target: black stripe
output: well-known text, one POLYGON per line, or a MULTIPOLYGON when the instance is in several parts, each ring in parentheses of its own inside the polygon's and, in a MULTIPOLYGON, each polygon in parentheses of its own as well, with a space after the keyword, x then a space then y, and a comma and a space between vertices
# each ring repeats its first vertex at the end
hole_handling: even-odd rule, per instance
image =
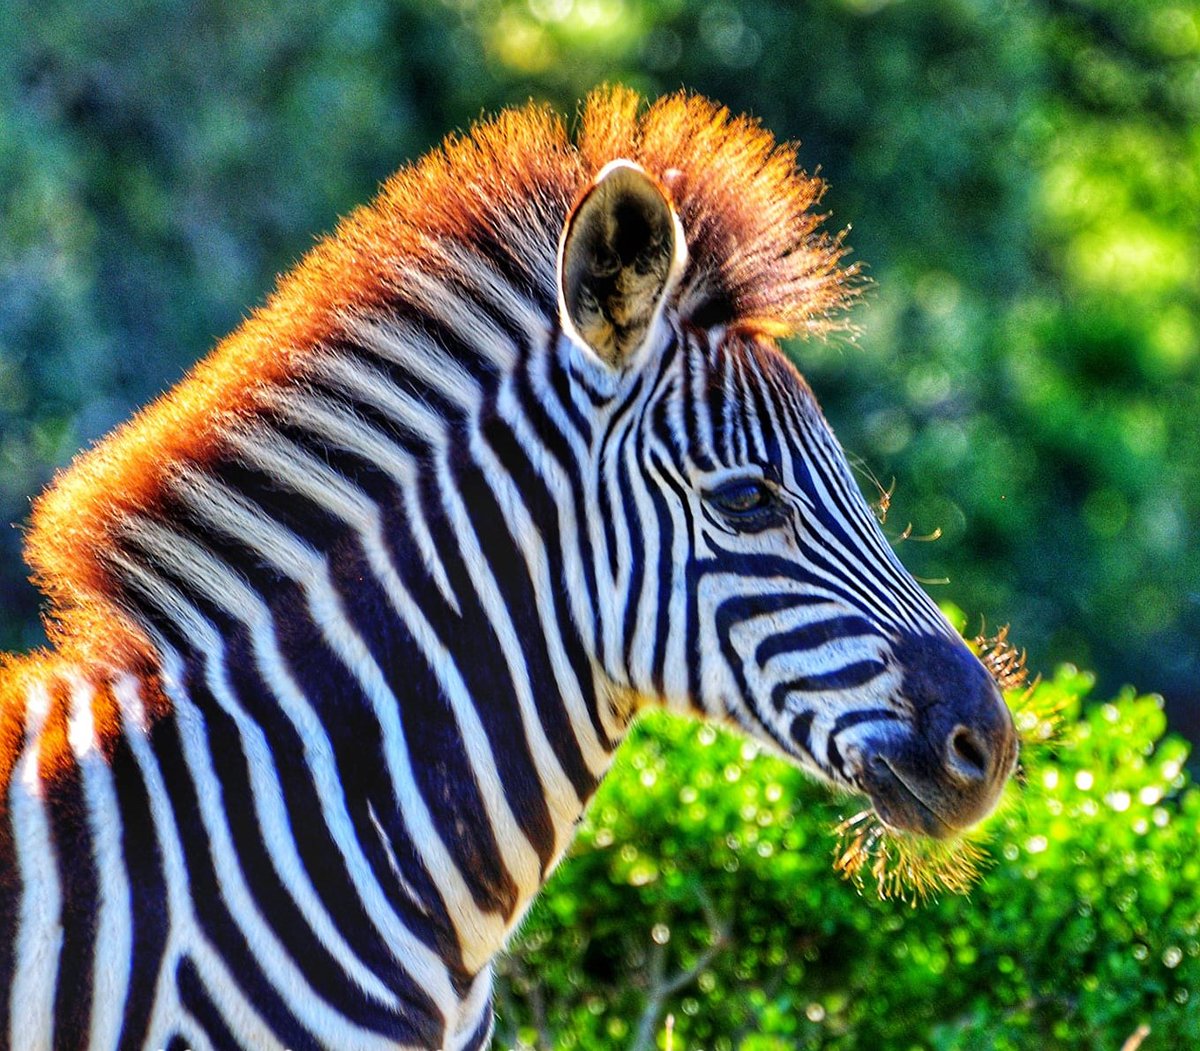
POLYGON ((432 469, 422 472, 420 496, 425 519, 453 589, 459 601, 461 613, 451 609, 414 550, 400 535, 388 537, 393 546, 393 556, 405 585, 444 646, 449 651, 482 723, 510 808, 522 830, 538 854, 542 865, 547 866, 554 850, 554 828, 520 718, 519 709, 506 661, 489 618, 485 615, 460 553, 458 539, 441 505, 436 479, 432 469))
POLYGON ((622 653, 625 670, 629 672, 632 649, 643 588, 647 539, 644 533, 637 500, 634 494, 627 456, 631 444, 636 448, 638 436, 636 430, 640 419, 625 432, 617 449, 617 479, 622 515, 629 536, 630 550, 629 582, 628 599, 625 604, 622 627, 623 649, 622 653))
POLYGON ((886 665, 876 660, 863 660, 829 672, 797 677, 778 684, 772 689, 771 701, 777 711, 781 711, 788 696, 793 693, 822 693, 839 691, 864 686, 886 671, 886 665))
MULTIPOLYGON (((58 976, 54 1007, 54 1043, 56 1047, 73 1047, 86 1045, 92 1005, 97 912, 99 900, 96 869, 93 857, 94 845, 80 771, 75 759, 64 755, 56 767, 52 783, 44 785, 58 872, 60 876, 62 940, 58 961, 58 976)), ((69 717, 70 691, 63 687, 57 695, 53 704, 68 706, 62 718, 69 717)))
MULTIPOLYGON (((436 952, 452 972, 466 978, 455 931, 439 889, 407 832, 407 826, 398 810, 380 727, 356 678, 348 673, 310 617, 303 590, 290 580, 270 596, 278 648, 300 689, 313 708, 332 747, 337 774, 358 841, 384 894, 409 929, 436 952), (372 805, 387 834, 404 879, 416 891, 421 903, 417 908, 392 871, 389 858, 370 819, 368 807, 372 805)), ((348 920, 366 943, 367 959, 379 957, 384 968, 396 968, 389 950, 377 947, 379 935, 364 911, 348 874, 344 872, 336 841, 328 837, 332 857, 306 856, 306 868, 328 877, 330 889, 343 882, 354 908, 350 915, 324 892, 321 896, 345 935, 348 920)), ((314 824, 325 840, 323 823, 312 819, 322 811, 306 769, 295 783, 297 801, 301 791, 311 798, 316 811, 288 804, 293 829, 314 824)), ((288 756, 304 754, 301 746, 292 751, 275 749, 281 771, 293 766, 288 756)), ((289 722, 279 718, 279 729, 289 738, 293 732, 289 722)))
MULTIPOLYGON (((209 995, 207 990, 192 961, 186 957, 180 960, 176 973, 177 985, 182 1006, 190 1013, 207 1037, 215 1051, 245 1051, 232 1034, 209 995)), ((171 1047, 188 1046, 180 1037, 174 1037, 171 1042, 171 1047)))
POLYGON ((575 616, 568 595, 574 581, 568 579, 563 550, 564 539, 555 501, 508 422, 500 417, 491 417, 483 425, 483 436, 505 470, 512 478, 532 519, 537 525, 546 557, 554 605, 555 623, 575 679, 578 683, 594 731, 605 749, 611 752, 619 742, 609 737, 601 719, 595 689, 593 669, 575 622, 575 616))
MULTIPOLYGON (((460 296, 468 310, 487 319, 513 343, 518 355, 527 354, 532 350, 527 330, 515 317, 506 313, 490 294, 479 289, 469 282, 456 279, 449 281, 442 277, 442 282, 460 296)), ((494 269, 500 269, 497 284, 513 283, 506 279, 508 271, 504 259, 489 256, 488 261, 494 269)), ((546 326, 545 331, 548 336, 551 326, 550 317, 556 317, 557 309, 549 311, 542 319, 546 326)), ((531 305, 535 313, 541 304, 535 297, 531 305)), ((487 361, 477 348, 472 348, 476 357, 487 361)), ((421 322, 428 323, 430 317, 424 317, 421 322)), ((456 359, 463 352, 459 351, 453 355, 456 359)), ((432 317, 433 321, 440 322, 440 318, 432 317)), ((461 343, 456 346, 467 347, 461 343)), ((519 283, 514 287, 521 287, 519 283)))
POLYGON ((807 624, 768 637, 759 644, 755 652, 755 660, 761 668, 772 658, 784 653, 810 651, 834 640, 879 634, 871 622, 859 616, 846 615, 807 624))
MULTIPOLYGON (((698 578, 694 556, 683 569, 689 599, 686 603, 687 619, 685 627, 685 659, 687 666, 687 682, 688 698, 696 705, 700 696, 699 610, 695 597, 698 578)), ((689 552, 694 554, 697 535, 695 523, 686 491, 669 470, 664 468, 660 473, 661 480, 673 493, 684 517, 689 552)))
POLYGON ((468 459, 465 454, 453 460, 454 474, 465 510, 470 519, 483 556, 488 562, 522 649, 537 713, 551 746, 580 800, 589 799, 598 782, 585 762, 569 718, 559 695, 538 611, 539 607, 522 551, 512 535, 512 529, 496 499, 481 466, 468 459))
POLYGON ((160 848, 152 814, 148 790, 126 737, 122 735, 115 740, 110 763, 113 783, 122 825, 122 855, 130 890, 132 935, 131 942, 132 966, 125 999, 119 1047, 124 1051, 142 1047, 146 1039, 168 932, 168 908, 160 848))
POLYGON ((726 421, 726 408, 729 403, 727 392, 727 378, 731 365, 731 356, 727 353, 723 353, 715 360, 709 362, 707 375, 705 404, 709 418, 710 441, 709 446, 716 460, 721 464, 727 466, 733 462, 731 434, 726 421))
POLYGON ((699 423, 699 397, 696 389, 699 384, 707 384, 707 364, 693 336, 684 345, 683 358, 684 366, 682 387, 684 424, 688 446, 687 450, 689 458, 700 470, 711 470, 716 467, 701 433, 699 423))
POLYGON ((558 370, 563 372, 567 378, 567 382, 572 388, 582 391, 593 408, 601 409, 607 406, 611 401, 611 396, 607 393, 598 390, 593 387, 589 378, 582 374, 571 359, 572 350, 568 349, 565 360, 560 360, 561 355, 555 354, 554 363, 558 370))
MULTIPOLYGON (((410 324, 444 351, 447 357, 483 386, 494 383, 496 378, 495 366, 478 348, 461 340, 454 330, 437 317, 426 313, 411 314, 399 311, 399 319, 410 324)), ((331 346, 339 352, 351 351, 362 355, 363 360, 384 369, 401 390, 423 394, 428 390, 424 381, 418 379, 400 362, 376 354, 368 344, 344 338, 331 341, 331 346)), ((434 400, 430 404, 438 406, 438 414, 442 416, 447 404, 436 392, 429 391, 434 400)), ((459 413, 455 409, 447 418, 453 418, 459 413)), ((415 347, 410 349, 413 354, 421 352, 415 347)))
MULTIPOLYGON (((570 444, 539 400, 528 371, 530 366, 527 362, 515 374, 514 388, 521 409, 541 443, 541 449, 567 477, 574 502, 574 512, 586 591, 588 598, 587 608, 596 616, 599 609, 599 600, 594 553, 587 527, 590 517, 590 510, 585 501, 585 490, 580 468, 570 444)), ((597 659, 603 663, 603 633, 594 619, 591 633, 596 641, 597 659)))
POLYGON ((734 462, 741 463, 749 461, 749 407, 746 402, 745 392, 747 387, 747 369, 744 361, 740 356, 729 361, 733 374, 733 385, 740 395, 740 399, 731 409, 731 436, 734 462))
POLYGON ((760 457, 762 464, 778 465, 781 459, 778 438, 775 432, 775 425, 772 421, 773 417, 766 400, 766 393, 763 388, 764 378, 760 370, 762 366, 752 359, 746 362, 744 392, 749 395, 750 406, 749 413, 758 424, 757 428, 747 426, 748 434, 754 438, 756 445, 759 440, 763 443, 763 448, 756 448, 754 457, 760 457))
POLYGON ((611 456, 617 456, 619 470, 619 449, 612 450, 614 435, 618 427, 628 419, 628 413, 636 398, 641 393, 642 383, 640 377, 619 404, 612 411, 598 449, 593 467, 598 471, 598 509, 606 542, 610 579, 615 581, 617 575, 618 541, 616 533, 616 523, 618 516, 615 496, 611 493, 606 465, 611 456))
MULTIPOLYGON (((672 396, 682 381, 678 375, 674 374, 665 380, 663 396, 652 402, 651 410, 651 431, 656 441, 662 445, 672 458, 673 464, 682 465, 687 461, 688 454, 685 445, 673 425, 672 407, 674 403, 672 396)), ((685 474, 684 468, 680 467, 678 473, 685 474)))
POLYGON ((821 765, 825 765, 815 756, 812 745, 811 736, 811 730, 815 717, 815 711, 809 709, 796 716, 791 723, 789 734, 793 741, 802 748, 821 765))
MULTIPOLYGON (((577 374, 563 366, 556 355, 547 354, 545 358, 544 368, 549 387, 562 411, 585 445, 591 445, 591 422, 579 408, 573 396, 573 388, 584 389, 595 408, 607 403, 607 399, 597 400, 597 395, 586 382, 581 382, 577 374)), ((533 362, 526 367, 533 368, 533 362)))
MULTIPOLYGON (((656 373, 648 385, 648 393, 631 433, 636 437, 641 456, 643 483, 657 523, 657 586, 655 590, 655 640, 650 669, 652 687, 661 695, 663 691, 665 652, 670 617, 669 600, 674 580, 673 551, 674 530, 667 507, 660 491, 645 474, 647 466, 655 464, 662 475, 666 470, 661 460, 649 451, 657 417, 656 407, 664 401, 671 388, 668 376, 675 355, 664 352, 659 362, 656 373)), ((633 550, 631 573, 630 601, 625 606, 623 662, 628 670, 636 624, 643 594, 647 543, 636 500, 633 495, 626 457, 620 460, 623 503, 633 550)))
MULTIPOLYGON (((650 485, 649 489, 650 499, 657 520, 659 541, 657 572, 659 584, 657 596, 657 610, 652 668, 652 684, 661 696, 665 687, 665 666, 668 637, 671 625, 670 614, 671 599, 677 570, 674 561, 675 528, 668 504, 660 488, 650 485)), ((669 469, 659 457, 653 455, 652 464, 660 476, 665 476, 669 469)))

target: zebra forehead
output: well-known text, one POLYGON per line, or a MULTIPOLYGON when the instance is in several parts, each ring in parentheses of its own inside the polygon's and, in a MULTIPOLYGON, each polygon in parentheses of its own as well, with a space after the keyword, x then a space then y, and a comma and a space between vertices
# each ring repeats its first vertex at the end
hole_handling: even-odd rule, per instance
POLYGON ((115 526, 130 513, 154 508, 180 464, 203 465, 216 455, 232 424, 261 410, 264 390, 295 377, 320 349, 346 336, 356 317, 369 313, 420 318, 429 308, 412 273, 461 284, 473 257, 485 261, 550 315, 555 309, 555 253, 563 221, 596 174, 615 158, 633 159, 667 187, 687 238, 690 261, 676 293, 676 309, 686 322, 750 336, 779 336, 844 328, 841 311, 857 290, 855 267, 842 267, 842 237, 821 232, 823 216, 813 213, 824 184, 797 169, 795 147, 778 142, 755 122, 699 97, 680 92, 647 105, 635 92, 617 87, 596 90, 583 104, 574 141, 563 118, 541 105, 509 110, 445 142, 392 177, 374 201, 350 214, 281 281, 270 299, 173 389, 69 467, 36 502, 26 555, 51 603, 55 641, 67 650, 87 639, 104 639, 106 649, 145 650, 144 639, 114 639, 112 622, 100 633, 81 622, 107 620, 106 595, 111 594, 104 555, 115 526))

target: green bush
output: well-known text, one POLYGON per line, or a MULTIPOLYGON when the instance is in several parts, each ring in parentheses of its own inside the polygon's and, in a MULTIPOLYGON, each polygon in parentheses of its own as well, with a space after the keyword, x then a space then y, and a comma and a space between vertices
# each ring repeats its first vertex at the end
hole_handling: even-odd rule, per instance
POLYGON ((1034 707, 1064 709, 1059 743, 1025 757, 1023 779, 986 829, 987 872, 969 896, 946 895, 918 906, 859 890, 833 872, 834 824, 859 808, 853 800, 835 800, 787 764, 711 727, 656 714, 641 721, 591 808, 574 851, 539 901, 500 972, 498 1047, 591 1048, 664 1047, 666 1014, 675 1014, 675 1051, 783 1051, 787 1049, 1001 1049, 1118 1048, 1144 1022, 1152 1029, 1147 1048, 1195 1048, 1200 1040, 1200 792, 1188 784, 1186 744, 1165 732, 1161 700, 1127 691, 1110 703, 1081 705, 1092 684, 1091 676, 1066 666, 1036 689, 1034 707))

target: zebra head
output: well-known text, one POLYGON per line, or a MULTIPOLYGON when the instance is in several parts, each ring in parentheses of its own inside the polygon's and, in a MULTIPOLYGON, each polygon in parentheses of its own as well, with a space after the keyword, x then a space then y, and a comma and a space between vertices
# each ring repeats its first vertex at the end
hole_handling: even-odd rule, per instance
POLYGON ((699 323, 693 284, 703 278, 705 260, 690 256, 687 232, 664 183, 629 161, 604 167, 576 205, 563 231, 559 252, 560 353, 600 417, 590 429, 589 533, 595 576, 598 661, 614 682, 637 695, 735 724, 836 786, 868 794, 884 824, 941 838, 965 829, 990 812, 1016 762, 1017 740, 1009 712, 993 679, 896 557, 853 479, 844 454, 803 378, 768 335, 731 322, 699 323))

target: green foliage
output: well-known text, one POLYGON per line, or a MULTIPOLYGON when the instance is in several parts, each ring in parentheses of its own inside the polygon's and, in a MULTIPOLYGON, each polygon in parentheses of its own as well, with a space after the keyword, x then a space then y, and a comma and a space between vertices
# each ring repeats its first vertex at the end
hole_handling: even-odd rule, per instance
POLYGON ((852 800, 834 801, 789 765, 713 728, 657 714, 641 721, 590 810, 574 851, 535 906, 509 958, 501 963, 499 1047, 636 1048, 639 1031, 661 1037, 665 1014, 675 1013, 675 1051, 782 1051, 786 1049, 1116 1049, 1143 1022, 1151 1026, 1154 1048, 1193 1047, 1200 1041, 1200 794, 1185 774, 1186 745, 1166 735, 1161 699, 1124 692, 1113 702, 1081 708, 1092 678, 1066 666, 1038 688, 1036 707, 1063 707, 1064 733, 1052 752, 1024 757, 1025 780, 986 827, 991 866, 969 898, 950 895, 919 907, 858 892, 833 872, 834 824, 858 808, 852 800))

